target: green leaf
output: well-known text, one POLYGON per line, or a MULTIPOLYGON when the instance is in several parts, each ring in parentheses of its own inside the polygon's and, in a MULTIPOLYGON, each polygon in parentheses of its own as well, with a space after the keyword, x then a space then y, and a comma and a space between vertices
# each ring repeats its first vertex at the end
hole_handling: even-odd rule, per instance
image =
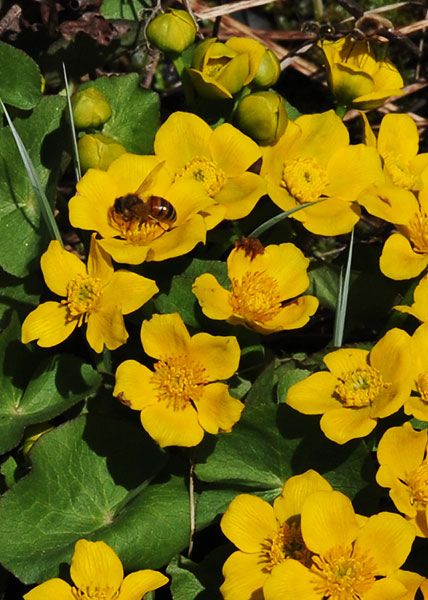
POLYGON ((182 473, 178 476, 167 473, 161 483, 147 484, 162 467, 166 454, 144 433, 141 427, 122 420, 93 415, 79 417, 42 436, 35 444, 29 454, 33 464, 32 472, 17 483, 0 501, 0 562, 24 582, 42 581, 59 575, 62 563, 69 564, 75 542, 81 538, 106 541, 119 555, 127 571, 145 568, 159 568, 187 545, 189 533, 188 493, 182 473))
POLYGON ((4 330, 10 320, 12 310, 16 311, 22 322, 27 315, 38 304, 41 290, 44 285, 41 279, 39 272, 35 272, 25 278, 17 278, 4 272, 0 268, 0 328, 4 330))
MULTIPOLYGON (((35 269, 32 261, 39 256, 45 245, 44 239, 46 232, 41 222, 39 205, 10 129, 6 127, 0 130, 0 264, 5 271, 17 277, 23 277, 35 269)), ((40 182, 52 206, 56 195, 57 184, 62 168, 62 152, 65 146, 65 136, 61 129, 60 124, 65 103, 65 98, 53 97, 43 97, 29 118, 15 119, 14 124, 34 165, 40 182)))
POLYGON ((80 87, 81 90, 90 87, 96 87, 105 95, 112 109, 112 116, 103 126, 102 133, 115 139, 124 145, 129 153, 148 154, 153 153, 153 144, 155 135, 160 125, 159 98, 155 92, 140 88, 140 78, 137 73, 123 75, 107 77, 101 77, 94 81, 85 84, 80 87))
POLYGON ((219 589, 223 582, 222 567, 230 551, 229 544, 224 544, 210 553, 198 564, 186 558, 180 556, 171 561, 167 568, 167 572, 171 577, 171 588, 173 600, 221 600, 222 596, 219 589))
POLYGON ((27 54, 20 50, 3 42, 0 42, 0 97, 5 103, 21 109, 31 109, 38 103, 41 97, 41 77, 39 69, 37 65, 27 54))
POLYGON ((335 310, 336 306, 339 288, 339 274, 337 268, 326 265, 310 270, 308 273, 312 284, 306 293, 316 295, 322 305, 332 310, 335 310))
POLYGON ((101 14, 107 19, 136 19, 140 10, 149 6, 147 3, 142 0, 104 0, 101 7, 101 14))

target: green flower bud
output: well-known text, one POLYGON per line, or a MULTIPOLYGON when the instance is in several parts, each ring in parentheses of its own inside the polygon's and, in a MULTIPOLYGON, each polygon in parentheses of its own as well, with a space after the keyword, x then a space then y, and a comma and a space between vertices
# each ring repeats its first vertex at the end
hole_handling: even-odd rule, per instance
POLYGON ((71 99, 74 123, 77 129, 89 129, 96 128, 104 124, 112 116, 111 108, 106 98, 103 93, 94 87, 89 87, 73 95, 71 99))
POLYGON ((265 91, 250 94, 242 99, 238 105, 234 117, 235 125, 244 133, 261 145, 267 145, 275 143, 278 139, 285 131, 288 121, 288 116, 281 96, 274 92, 265 91))
POLYGON ((274 53, 269 49, 267 49, 263 56, 259 67, 253 81, 258 87, 269 87, 273 85, 278 81, 281 71, 280 62, 274 53))
POLYGON ((103 134, 87 134, 80 138, 77 144, 82 171, 84 172, 91 168, 106 170, 111 162, 127 151, 122 144, 103 134))
POLYGON ((185 10, 168 9, 167 13, 159 15, 149 23, 146 32, 147 38, 150 43, 165 52, 181 53, 194 42, 197 29, 194 21, 191 15, 185 10))

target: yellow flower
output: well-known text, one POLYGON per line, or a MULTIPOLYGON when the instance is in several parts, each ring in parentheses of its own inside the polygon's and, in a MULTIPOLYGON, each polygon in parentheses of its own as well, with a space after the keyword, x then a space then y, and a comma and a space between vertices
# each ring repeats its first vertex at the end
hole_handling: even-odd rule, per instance
POLYGON ((301 528, 303 541, 312 554, 310 566, 293 559, 285 561, 275 567, 263 586, 264 600, 352 600, 393 600, 403 597, 407 592, 406 586, 393 576, 409 555, 415 536, 415 530, 413 525, 397 514, 382 512, 366 518, 356 514, 349 499, 343 494, 337 491, 319 491, 309 495, 304 502, 301 512, 301 528))
POLYGON ((76 597, 80 600, 140 600, 148 592, 159 588, 168 582, 168 578, 158 571, 148 569, 136 571, 124 577, 123 567, 119 558, 112 548, 102 541, 92 542, 81 538, 76 543, 70 569, 70 575, 74 585, 70 586, 67 582, 58 578, 51 579, 34 588, 24 596, 24 600, 72 600, 76 597))
POLYGON ((51 241, 47 251, 41 256, 41 267, 46 284, 53 293, 65 297, 65 300, 44 302, 27 316, 22 326, 22 342, 27 343, 33 340, 38 340, 38 345, 44 347, 54 346, 62 342, 73 332, 75 328, 87 323, 86 337, 90 346, 98 353, 102 352, 104 345, 112 350, 124 344, 128 337, 124 324, 123 315, 135 311, 151 298, 158 290, 155 282, 137 274, 123 270, 114 271, 110 258, 98 244, 93 233, 87 267, 76 255, 63 249, 58 241, 51 241))
POLYGON ((309 261, 294 244, 288 243, 264 247, 257 239, 246 238, 229 255, 227 263, 232 288, 230 292, 219 284, 213 275, 207 273, 198 277, 194 282, 193 289, 205 315, 212 319, 225 320, 233 324, 240 324, 264 334, 303 327, 318 308, 318 299, 313 296, 301 296, 309 284, 307 269, 309 261))
POLYGON ((322 235, 336 235, 350 232, 359 219, 361 210, 355 203, 356 199, 365 188, 377 180, 384 180, 379 156, 375 148, 365 146, 364 144, 350 145, 348 131, 338 116, 332 110, 321 114, 305 115, 289 123, 284 134, 275 145, 264 148, 263 161, 261 175, 266 178, 269 196, 284 212, 311 202, 320 201, 318 204, 299 210, 292 215, 294 219, 301 221, 305 228, 314 233, 322 235))
POLYGON ((375 478, 380 486, 390 488, 390 496, 396 507, 416 528, 418 536, 428 537, 428 437, 428 430, 416 431, 408 422, 399 427, 392 427, 385 432, 378 445, 377 456, 380 466, 375 478))
POLYGON ((303 414, 322 414, 320 425, 326 437, 339 444, 343 444, 353 439, 367 436, 375 427, 378 418, 383 418, 397 412, 409 397, 412 380, 410 335, 399 329, 392 329, 374 346, 370 352, 362 349, 341 349, 328 354, 323 359, 329 371, 318 372, 290 387, 285 402, 303 414))
POLYGON ((75 227, 97 231, 104 239, 100 241, 101 246, 118 262, 133 264, 141 264, 144 260, 157 261, 182 255, 192 250, 198 242, 205 242, 206 230, 204 219, 198 212, 213 203, 204 189, 195 182, 188 180, 178 181, 171 185, 171 177, 154 156, 142 156, 126 153, 111 163, 107 170, 89 169, 76 186, 77 194, 70 200, 69 207, 70 222, 75 227), (165 212, 172 218, 166 219, 156 211, 145 213, 149 201, 154 200, 166 207, 165 212), (132 201, 134 208, 125 214, 124 209, 132 201))
POLYGON ((416 329, 411 338, 412 363, 413 377, 413 393, 405 403, 404 408, 405 413, 423 421, 428 421, 428 346, 427 342, 428 338, 428 323, 424 323, 416 329))
POLYGON ((200 443, 205 431, 212 434, 222 431, 229 432, 238 420, 243 409, 243 404, 229 394, 227 385, 219 381, 231 377, 237 369, 240 358, 240 350, 236 337, 223 337, 200 333, 190 336, 180 315, 175 313, 164 315, 154 315, 150 321, 144 321, 141 330, 141 339, 144 350, 151 357, 157 359, 153 371, 136 361, 128 360, 119 365, 116 374, 115 396, 132 409, 141 411, 141 422, 144 428, 162 447, 171 445, 194 446, 200 443))
POLYGON ((329 483, 315 471, 310 470, 303 474, 291 477, 284 485, 281 495, 275 499, 273 506, 256 496, 245 494, 237 495, 227 509, 221 521, 222 531, 239 549, 226 560, 223 569, 225 580, 220 589, 225 600, 258 600, 262 598, 262 586, 276 565, 280 564, 289 559, 294 559, 309 567, 311 561, 311 553, 303 542, 300 524, 300 514, 303 503, 310 494, 319 491, 332 489, 329 483))
POLYGON ((230 124, 223 124, 212 130, 207 123, 193 113, 174 112, 157 132, 154 145, 156 156, 163 161, 171 176, 178 184, 180 181, 197 183, 206 191, 214 204, 220 205, 225 210, 224 219, 239 219, 249 214, 261 196, 265 194, 265 181, 258 175, 247 170, 261 158, 261 151, 255 142, 230 124))
POLYGON ((253 80, 266 53, 264 46, 255 40, 238 37, 232 37, 225 43, 217 42, 216 38, 209 38, 198 45, 193 55, 192 68, 187 71, 198 94, 204 98, 213 99, 217 98, 221 99, 230 98, 242 88, 253 80))
POLYGON ((347 37, 333 42, 329 41, 319 42, 327 61, 325 66, 329 85, 339 105, 366 110, 374 109, 381 105, 391 96, 401 95, 404 84, 402 77, 396 68, 388 59, 376 60, 373 49, 365 40, 356 42, 347 37))

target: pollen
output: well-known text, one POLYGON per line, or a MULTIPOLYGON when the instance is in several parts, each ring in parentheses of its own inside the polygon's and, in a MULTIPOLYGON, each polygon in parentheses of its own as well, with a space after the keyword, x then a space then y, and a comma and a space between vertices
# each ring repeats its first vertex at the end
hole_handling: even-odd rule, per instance
POLYGON ((232 293, 229 298, 232 308, 233 314, 237 315, 249 322, 258 322, 263 324, 270 321, 279 314, 282 308, 278 284, 277 280, 263 272, 246 272, 240 280, 232 278, 232 293))
POLYGON ((426 213, 422 210, 415 214, 408 227, 408 231, 411 243, 415 252, 423 254, 428 254, 428 219, 426 213))
POLYGON ((358 600, 364 598, 375 582, 376 568, 374 559, 365 552, 351 546, 344 548, 337 546, 323 556, 312 556, 313 564, 310 571, 317 577, 313 579, 314 591, 327 600, 358 600))
POLYGON ((214 197, 223 187, 226 181, 226 177, 222 169, 220 169, 216 163, 203 157, 195 157, 185 165, 185 167, 176 173, 175 180, 185 177, 192 178, 202 183, 206 191, 210 197, 214 197))
POLYGON ((111 587, 113 586, 105 586, 101 587, 95 586, 88 586, 83 590, 73 587, 71 589, 72 597, 78 600, 116 600, 119 596, 121 590, 111 587))
POLYGON ((277 565, 289 558, 295 559, 308 568, 311 564, 311 560, 312 554, 305 544, 301 535, 300 522, 296 519, 292 519, 281 527, 274 536, 266 539, 263 544, 262 557, 262 561, 264 568, 269 572, 277 565))
POLYGON ((351 372, 342 374, 335 389, 335 393, 342 403, 344 407, 351 408, 361 408, 370 406, 382 390, 387 388, 392 384, 384 382, 382 376, 378 370, 368 365, 363 367, 359 367, 351 372))
POLYGON ((202 397, 204 387, 208 382, 208 380, 205 369, 201 363, 190 360, 188 355, 170 356, 164 360, 158 361, 154 366, 155 372, 152 376, 151 381, 152 385, 157 389, 157 396, 159 401, 166 402, 168 407, 177 410, 183 409, 190 403, 194 404, 202 397))
POLYGON ((414 174, 410 171, 407 160, 402 156, 391 153, 384 154, 384 165, 387 172, 392 180, 393 184, 403 189, 412 190, 417 187, 417 179, 414 174))
POLYGON ((302 204, 316 201, 322 196, 329 181, 326 170, 313 158, 299 158, 284 164, 281 186, 289 191, 294 198, 302 204))
POLYGON ((417 469, 408 474, 406 478, 410 494, 410 503, 418 505, 423 511, 428 503, 428 464, 424 461, 417 469))
POLYGON ((61 301, 61 303, 67 305, 68 313, 68 319, 73 321, 76 317, 79 319, 78 326, 87 320, 87 315, 96 309, 102 295, 102 287, 99 279, 84 275, 79 275, 69 282, 67 288, 67 299, 61 301))

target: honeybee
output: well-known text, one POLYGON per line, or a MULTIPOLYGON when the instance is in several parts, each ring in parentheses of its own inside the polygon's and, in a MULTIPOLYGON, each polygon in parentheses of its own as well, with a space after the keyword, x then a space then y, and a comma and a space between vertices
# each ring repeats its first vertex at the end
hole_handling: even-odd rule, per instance
POLYGON ((135 192, 116 198, 113 206, 110 210, 110 215, 113 220, 117 222, 117 216, 123 222, 127 223, 138 222, 140 227, 149 220, 155 221, 161 225, 164 224, 170 225, 174 223, 177 217, 175 209, 171 203, 163 197, 155 195, 146 196, 146 192, 153 182, 157 173, 164 164, 160 163, 152 170, 135 192))

